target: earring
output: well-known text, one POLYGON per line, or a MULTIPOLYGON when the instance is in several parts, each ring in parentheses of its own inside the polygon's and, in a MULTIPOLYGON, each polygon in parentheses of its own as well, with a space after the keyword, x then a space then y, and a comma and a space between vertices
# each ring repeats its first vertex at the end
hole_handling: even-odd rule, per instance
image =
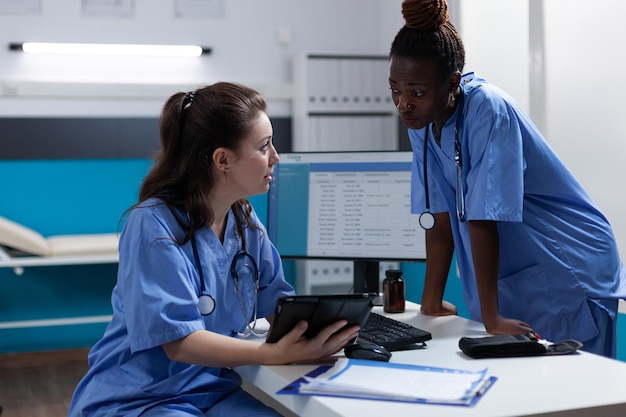
POLYGON ((454 104, 456 98, 454 92, 450 92, 450 103, 453 104, 454 104))

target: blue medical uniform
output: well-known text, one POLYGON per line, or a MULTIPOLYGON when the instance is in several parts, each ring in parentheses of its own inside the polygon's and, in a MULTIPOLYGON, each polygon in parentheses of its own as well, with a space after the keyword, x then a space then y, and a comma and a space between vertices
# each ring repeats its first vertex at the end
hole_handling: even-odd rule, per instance
MULTIPOLYGON (((236 234, 235 214, 229 212, 223 244, 208 226, 195 234, 201 266, 195 263, 191 242, 179 247, 172 239, 184 237, 184 232, 170 209, 158 200, 149 200, 130 213, 121 235, 119 247, 120 257, 117 283, 112 293, 113 317, 101 340, 94 345, 89 354, 89 371, 76 388, 69 410, 68 417, 97 415, 134 417, 156 405, 165 409, 194 409, 205 411, 227 396, 238 391, 241 383, 240 377, 231 369, 206 367, 174 362, 168 358, 161 346, 203 329, 234 337, 246 328, 245 323, 253 320, 255 296, 253 271, 245 265, 238 265, 239 287, 248 317, 244 317, 230 268, 232 260, 242 247, 242 241, 236 234), (216 301, 215 311, 203 317, 197 308, 201 282, 197 270, 202 267, 207 291, 216 301)), ((244 232, 247 250, 257 262, 260 275, 258 299, 258 317, 265 317, 272 314, 279 296, 295 294, 293 288, 285 281, 280 257, 254 211, 251 218, 260 228, 247 227, 244 232)), ((186 219, 186 214, 177 212, 178 219, 186 219)))
MULTIPOLYGON (((587 193, 550 147, 536 127, 509 95, 470 72, 462 77, 463 103, 446 122, 442 129, 440 145, 435 142, 431 126, 408 132, 414 154, 412 178, 412 212, 421 214, 426 208, 424 188, 423 162, 424 136, 428 128, 427 167, 431 212, 450 212, 457 263, 463 287, 464 300, 473 319, 482 320, 467 222, 459 222, 457 216, 457 192, 464 196, 467 220, 489 220, 497 222, 500 246, 499 283, 499 309, 502 315, 526 321, 544 338, 555 341, 573 338, 584 343, 602 335, 605 325, 598 322, 596 311, 604 312, 615 322, 618 299, 626 297, 626 272, 620 259, 614 235, 608 222, 587 193), (458 172, 455 163, 455 127, 460 116, 458 139, 461 146, 462 168, 462 189, 456 190, 458 172)), ((614 356, 614 346, 596 353, 614 356)), ((607 337, 614 341, 614 334, 607 337)))

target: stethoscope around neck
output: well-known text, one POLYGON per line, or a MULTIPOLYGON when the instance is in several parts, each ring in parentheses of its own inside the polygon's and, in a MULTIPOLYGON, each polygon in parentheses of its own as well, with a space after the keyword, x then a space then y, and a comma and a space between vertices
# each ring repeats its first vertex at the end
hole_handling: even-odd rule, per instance
MULTIPOLYGON (((238 297, 241 309, 246 325, 246 331, 242 333, 238 331, 238 336, 245 337, 252 335, 259 337, 264 337, 268 332, 260 332, 256 331, 258 304, 258 295, 260 282, 260 278, 258 266, 254 258, 247 250, 245 236, 241 230, 242 247, 233 258, 230 267, 230 273, 233 278, 236 292, 238 297), (252 271, 254 278, 254 289, 255 295, 254 308, 254 318, 252 324, 249 323, 247 310, 243 301, 239 283, 239 275, 237 271, 237 266, 241 264, 252 271)), ((206 290, 206 286, 195 235, 195 232, 191 238, 192 248, 195 261, 197 266, 200 282, 200 292, 198 295, 198 309, 202 316, 210 315, 216 309, 216 300, 206 290)))
MULTIPOLYGON (((463 186, 463 165, 461 144, 459 138, 459 132, 461 123, 464 116, 464 94, 463 87, 460 85, 460 92, 458 104, 457 116, 454 135, 454 158, 456 174, 456 183, 455 190, 457 219, 461 222, 465 222, 465 200, 463 186)), ((425 128, 423 152, 423 170, 425 197, 425 211, 420 214, 418 220, 421 227, 425 230, 430 230, 436 225, 435 217, 430 210, 429 189, 427 167, 427 155, 430 125, 425 128)))

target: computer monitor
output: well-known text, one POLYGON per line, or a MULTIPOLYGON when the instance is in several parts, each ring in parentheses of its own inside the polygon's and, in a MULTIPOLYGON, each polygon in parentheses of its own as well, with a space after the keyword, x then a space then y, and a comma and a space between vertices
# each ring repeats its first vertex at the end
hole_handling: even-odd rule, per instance
POLYGON ((354 262, 353 292, 379 293, 379 265, 381 261, 411 261, 424 260, 426 256, 424 230, 418 225, 418 215, 410 212, 410 185, 412 153, 407 151, 365 151, 361 152, 317 152, 281 153, 280 162, 276 165, 268 196, 268 234, 284 259, 316 259, 349 260, 354 262))

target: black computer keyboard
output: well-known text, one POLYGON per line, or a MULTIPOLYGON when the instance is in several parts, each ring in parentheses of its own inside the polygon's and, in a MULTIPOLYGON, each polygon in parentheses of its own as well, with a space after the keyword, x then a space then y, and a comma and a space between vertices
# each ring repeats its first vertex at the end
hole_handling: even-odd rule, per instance
POLYGON ((385 347, 388 351, 399 350, 410 347, 416 344, 423 344, 427 341, 432 339, 432 335, 428 332, 403 322, 372 312, 369 316, 365 324, 360 331, 358 339, 371 343, 385 347))

